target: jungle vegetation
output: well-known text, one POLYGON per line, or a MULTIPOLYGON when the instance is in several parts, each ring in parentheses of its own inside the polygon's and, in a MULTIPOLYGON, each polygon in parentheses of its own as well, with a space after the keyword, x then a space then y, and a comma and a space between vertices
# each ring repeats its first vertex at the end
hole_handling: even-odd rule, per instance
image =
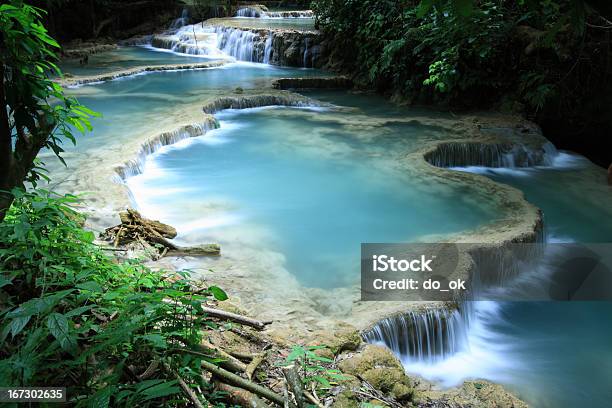
POLYGON ((612 158, 605 147, 605 139, 612 128, 612 78, 610 5, 605 2, 577 0, 397 0, 314 0, 312 5, 317 17, 317 24, 329 37, 336 69, 354 74, 360 83, 412 103, 443 105, 455 109, 495 108, 526 115, 543 126, 545 135, 562 147, 578 150, 607 167, 612 158))

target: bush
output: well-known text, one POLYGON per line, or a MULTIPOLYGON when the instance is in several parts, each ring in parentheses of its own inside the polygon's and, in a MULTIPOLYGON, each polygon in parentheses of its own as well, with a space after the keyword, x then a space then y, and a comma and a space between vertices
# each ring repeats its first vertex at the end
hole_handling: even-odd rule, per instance
POLYGON ((313 5, 319 26, 330 40, 333 63, 340 63, 343 70, 354 73, 362 83, 400 96, 405 100, 470 108, 488 108, 493 104, 511 106, 543 120, 552 116, 578 128, 595 122, 610 124, 611 79, 609 21, 579 0, 526 0, 522 1, 422 0, 386 1, 372 0, 314 0, 313 5))
POLYGON ((226 298, 225 293, 215 286, 194 294, 186 273, 170 279, 135 262, 120 263, 110 258, 93 242, 94 234, 82 228, 84 217, 73 209, 78 200, 73 196, 57 196, 42 190, 27 192, 13 190, 16 199, 0 229, 0 297, 2 304, 0 311, 0 383, 4 386, 55 386, 68 387, 68 399, 77 406, 141 406, 178 405, 183 398, 175 374, 203 392, 210 387, 201 377, 200 357, 180 352, 201 343, 203 329, 215 327, 202 312, 201 303, 213 296, 222 300, 226 298), (155 361, 157 368, 148 379, 137 378, 155 361))

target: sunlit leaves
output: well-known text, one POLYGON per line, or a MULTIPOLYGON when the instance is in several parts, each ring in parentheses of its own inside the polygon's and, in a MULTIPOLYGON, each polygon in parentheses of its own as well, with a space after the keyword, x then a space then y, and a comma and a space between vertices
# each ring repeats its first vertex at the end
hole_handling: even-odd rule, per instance
POLYGON ((136 366, 141 373, 152 360, 164 361, 191 383, 205 388, 200 372, 200 359, 170 352, 177 345, 192 347, 201 344, 203 331, 217 328, 202 310, 202 302, 227 299, 227 294, 215 285, 194 293, 188 272, 183 271, 169 278, 162 272, 152 271, 136 261, 120 263, 108 258, 93 242, 93 234, 81 228, 83 217, 72 208, 79 200, 72 196, 58 196, 43 190, 24 191, 17 189, 12 192, 16 200, 4 222, 0 224, 0 268, 3 278, 0 282, 0 296, 5 303, 0 318, 0 383, 7 385, 51 384, 70 385, 72 393, 80 397, 78 405, 134 406, 163 405, 169 398, 181 399, 175 379, 164 370, 156 370, 152 379, 135 383, 121 376, 127 365, 136 366))
MULTIPOLYGON (((15 0, 0 5, 0 47, 3 53, 2 57, 4 77, 2 82, 8 110, 8 134, 3 136, 7 138, 29 138, 27 143, 14 143, 15 149, 13 156, 16 161, 25 161, 18 165, 30 172, 27 176, 28 181, 35 182, 41 177, 40 167, 35 167, 31 160, 41 148, 47 147, 60 158, 63 150, 60 146, 63 138, 76 142, 73 132, 85 133, 92 130, 90 118, 99 115, 80 105, 76 99, 66 96, 61 86, 54 82, 52 76, 61 76, 61 72, 56 64, 59 45, 48 33, 41 21, 45 12, 41 9, 25 4, 21 1, 15 0)), ((19 184, 21 179, 12 182, 19 184)))

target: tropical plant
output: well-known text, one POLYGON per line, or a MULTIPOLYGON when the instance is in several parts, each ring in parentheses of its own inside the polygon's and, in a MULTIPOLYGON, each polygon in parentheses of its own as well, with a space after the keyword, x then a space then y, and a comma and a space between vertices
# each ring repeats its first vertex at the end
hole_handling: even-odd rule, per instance
POLYGON ((11 0, 0 5, 0 102, 0 223, 14 198, 10 193, 13 188, 23 186, 24 181, 36 182, 40 177, 46 178, 42 164, 36 158, 41 149, 51 149, 61 161, 62 143, 65 139, 75 143, 74 130, 84 132, 91 129, 89 117, 97 115, 73 98, 66 96, 61 86, 52 80, 52 76, 60 76, 61 72, 56 64, 59 45, 47 32, 41 21, 44 12, 38 8, 25 4, 20 0, 11 0))
POLYGON ((185 400, 178 382, 180 378, 203 395, 212 387, 201 377, 201 361, 218 362, 215 358, 187 352, 200 344, 205 330, 217 328, 202 311, 202 302, 214 298, 221 300, 228 298, 220 288, 212 287, 195 292, 187 273, 169 275, 151 270, 136 262, 118 262, 105 255, 102 249, 93 243, 94 234, 81 228, 84 217, 73 208, 78 201, 74 196, 58 196, 43 190, 28 191, 12 190, 15 201, 4 222, 0 224, 0 297, 2 301, 0 312, 0 383, 4 386, 50 386, 67 387, 69 401, 76 406, 116 407, 151 406, 185 400))
POLYGON ((316 353, 319 350, 327 350, 327 347, 323 345, 317 346, 308 346, 294 345, 285 360, 285 365, 297 364, 301 372, 304 388, 308 390, 314 388, 322 395, 326 395, 334 384, 346 379, 339 370, 331 367, 335 361, 316 353))

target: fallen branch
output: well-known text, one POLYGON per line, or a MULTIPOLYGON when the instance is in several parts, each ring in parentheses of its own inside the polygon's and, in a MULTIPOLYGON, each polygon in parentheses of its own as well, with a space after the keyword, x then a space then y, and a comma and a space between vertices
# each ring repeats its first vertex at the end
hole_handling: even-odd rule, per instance
POLYGON ((247 372, 248 376, 248 367, 242 362, 228 353, 221 349, 206 341, 203 341, 200 346, 203 350, 209 349, 216 353, 225 360, 222 364, 227 366, 228 369, 235 372, 247 372))
MULTIPOLYGON (((196 408, 206 408, 199 399, 195 393, 188 385, 179 375, 179 374, 171 369, 168 364, 164 363, 164 368, 176 378, 181 388, 185 394, 191 401, 196 408)), ((208 402, 206 406, 209 406, 208 402)))
POLYGON ((320 400, 319 400, 314 396, 307 391, 304 391, 304 395, 311 403, 319 408, 325 408, 323 404, 321 404, 320 400))
POLYGON ((249 353, 245 353, 237 351, 229 350, 231 351, 228 351, 229 354, 238 359, 245 361, 252 361, 256 355, 251 354, 249 353))
POLYGON ((220 382, 215 383, 217 389, 227 393, 228 400, 233 404, 245 407, 258 408, 269 408, 270 406, 265 402, 254 394, 246 390, 239 388, 220 382))
POLYGON ((202 310, 209 315, 215 317, 222 319, 230 320, 241 324, 253 327, 259 330, 263 330, 267 324, 269 324, 272 322, 264 322, 257 320, 244 316, 229 312, 218 309, 207 307, 202 307, 202 310))
POLYGON ((113 243, 114 247, 130 244, 136 242, 140 242, 145 250, 151 246, 155 247, 155 251, 161 255, 176 256, 214 256, 220 254, 220 246, 217 244, 209 244, 200 246, 188 247, 179 247, 169 240, 177 236, 177 232, 175 228, 171 226, 155 220, 150 220, 143 217, 135 210, 131 209, 127 209, 127 211, 119 213, 121 224, 106 229, 101 237, 113 243))
MULTIPOLYGON (((187 349, 189 348, 174 348, 169 351, 173 351, 190 354, 211 359, 218 358, 224 358, 214 354, 220 354, 217 350, 207 350, 203 347, 202 351, 187 349), (208 353, 210 351, 213 353, 208 353)), ((233 361, 225 360, 219 362, 219 365, 224 367, 228 370, 234 372, 244 372, 246 368, 242 362, 240 366, 235 365, 233 361)))
POLYGON ((303 391, 302 380, 299 374, 295 365, 290 365, 282 368, 283 373, 287 382, 288 388, 292 393, 297 404, 298 408, 303 408, 305 407, 303 391))
POLYGON ((151 377, 155 372, 159 364, 159 360, 153 360, 149 365, 145 371, 141 374, 137 376, 140 381, 142 381, 147 379, 151 377))
MULTIPOLYGON (((209 362, 202 359, 201 363, 204 369, 219 378, 225 380, 224 382, 226 382, 252 392, 282 406, 285 404, 283 397, 266 388, 254 383, 228 371, 209 362)), ((295 408, 295 404, 290 404, 291 408, 295 408)))
POLYGON ((255 372, 261 363, 265 360, 266 356, 266 355, 265 351, 255 356, 253 359, 246 367, 245 373, 246 373, 248 379, 251 380, 255 372))

